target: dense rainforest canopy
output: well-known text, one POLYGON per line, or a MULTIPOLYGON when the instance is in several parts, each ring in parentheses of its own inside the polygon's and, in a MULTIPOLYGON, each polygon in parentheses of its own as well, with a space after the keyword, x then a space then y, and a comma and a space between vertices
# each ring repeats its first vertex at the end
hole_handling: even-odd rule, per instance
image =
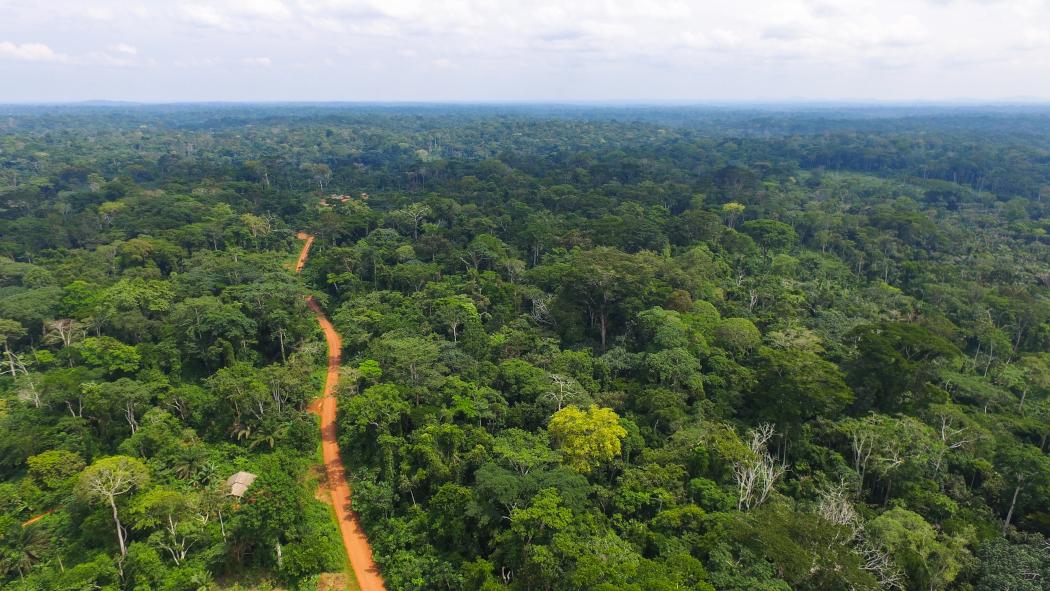
POLYGON ((336 526, 318 494, 318 429, 306 406, 320 388, 326 351, 304 296, 319 300, 344 340, 338 431, 358 510, 389 589, 408 590, 1040 590, 1050 585, 1050 111, 1037 108, 683 108, 516 106, 205 105, 0 108, 0 590, 316 588, 318 574, 344 569, 336 526), (292 273, 299 229, 317 236, 302 276, 292 273), (242 470, 258 476, 241 498, 229 495, 225 479, 242 470))

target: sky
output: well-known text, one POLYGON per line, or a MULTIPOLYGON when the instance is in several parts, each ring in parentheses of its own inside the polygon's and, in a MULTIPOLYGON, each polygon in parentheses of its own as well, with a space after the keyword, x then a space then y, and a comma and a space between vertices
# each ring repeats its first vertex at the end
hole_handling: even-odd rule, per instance
POLYGON ((115 100, 158 102, 215 101, 482 101, 568 102, 1023 101, 1050 101, 1050 0, 151 0, 0 0, 0 102, 115 100))

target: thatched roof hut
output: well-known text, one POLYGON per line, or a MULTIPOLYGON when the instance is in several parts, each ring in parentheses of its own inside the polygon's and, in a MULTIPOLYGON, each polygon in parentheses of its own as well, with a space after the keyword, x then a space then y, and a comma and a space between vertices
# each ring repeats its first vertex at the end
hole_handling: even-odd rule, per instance
POLYGON ((230 495, 240 498, 242 498, 247 489, 250 487, 257 477, 256 475, 245 471, 241 471, 229 477, 226 482, 226 487, 230 495))

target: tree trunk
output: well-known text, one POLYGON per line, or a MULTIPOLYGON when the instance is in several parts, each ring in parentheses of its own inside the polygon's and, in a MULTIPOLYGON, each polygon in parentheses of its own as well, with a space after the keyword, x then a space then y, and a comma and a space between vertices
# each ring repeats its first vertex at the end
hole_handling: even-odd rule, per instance
POLYGON ((110 495, 109 500, 111 506, 113 518, 115 523, 118 541, 122 557, 127 555, 124 533, 124 530, 120 522, 117 508, 114 497, 110 495))
POLYGON ((1012 501, 1005 519, 1002 531, 1002 535, 1006 536, 1016 504, 1018 495, 1023 483, 1023 477, 1020 477, 1012 497, 1012 501))
POLYGON ((5 353, 8 359, 10 367, 10 373, 13 380, 17 372, 16 371, 14 357, 12 353, 6 340, 4 342, 4 347, 5 353))

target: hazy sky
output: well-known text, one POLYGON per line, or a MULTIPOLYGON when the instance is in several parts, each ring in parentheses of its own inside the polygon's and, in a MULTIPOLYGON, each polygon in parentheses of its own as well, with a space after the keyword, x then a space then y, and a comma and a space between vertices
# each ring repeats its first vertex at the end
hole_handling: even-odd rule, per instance
POLYGON ((1050 99, 1050 0, 153 0, 0 0, 0 101, 58 101, 96 99, 160 101, 224 100, 471 101, 757 100, 762 101, 813 99, 943 100, 1050 99))

